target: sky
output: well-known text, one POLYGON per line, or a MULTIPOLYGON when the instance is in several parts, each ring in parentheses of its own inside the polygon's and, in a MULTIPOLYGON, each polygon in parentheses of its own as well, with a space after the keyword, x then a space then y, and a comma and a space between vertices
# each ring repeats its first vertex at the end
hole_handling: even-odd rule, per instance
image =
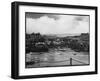
POLYGON ((26 13, 26 33, 30 34, 33 33, 49 34, 67 34, 82 33, 89 33, 89 16, 71 15, 54 14, 34 13, 26 13))

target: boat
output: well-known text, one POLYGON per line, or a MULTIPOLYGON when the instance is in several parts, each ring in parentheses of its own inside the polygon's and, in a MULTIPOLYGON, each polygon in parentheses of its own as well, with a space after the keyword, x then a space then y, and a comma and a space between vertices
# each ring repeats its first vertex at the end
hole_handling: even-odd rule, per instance
POLYGON ((46 44, 44 43, 36 43, 35 46, 31 47, 30 51, 33 52, 47 52, 48 50, 48 48, 46 44))

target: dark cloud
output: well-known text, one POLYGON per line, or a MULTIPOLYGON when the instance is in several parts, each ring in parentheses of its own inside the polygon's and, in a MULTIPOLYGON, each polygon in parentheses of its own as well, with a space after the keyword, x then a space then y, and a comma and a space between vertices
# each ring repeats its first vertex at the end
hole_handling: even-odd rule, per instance
POLYGON ((28 18, 32 18, 36 19, 41 17, 45 15, 44 14, 32 13, 26 13, 26 17, 28 18))
POLYGON ((48 16, 50 18, 54 18, 55 20, 59 19, 59 16, 55 15, 45 15, 48 16))
POLYGON ((89 16, 79 16, 75 17, 75 20, 78 21, 83 21, 88 22, 89 20, 89 16))
POLYGON ((83 17, 76 17, 77 22, 78 21, 82 21, 83 19, 83 17))
POLYGON ((26 18, 30 18, 37 19, 43 16, 48 16, 46 17, 52 18, 56 20, 59 19, 59 16, 51 14, 39 13, 26 13, 26 18))

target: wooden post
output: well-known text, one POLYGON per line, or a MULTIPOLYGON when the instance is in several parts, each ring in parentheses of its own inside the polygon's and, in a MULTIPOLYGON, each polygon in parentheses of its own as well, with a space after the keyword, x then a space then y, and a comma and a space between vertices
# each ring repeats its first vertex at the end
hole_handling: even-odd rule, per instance
POLYGON ((72 65, 72 58, 70 58, 70 65, 72 65))

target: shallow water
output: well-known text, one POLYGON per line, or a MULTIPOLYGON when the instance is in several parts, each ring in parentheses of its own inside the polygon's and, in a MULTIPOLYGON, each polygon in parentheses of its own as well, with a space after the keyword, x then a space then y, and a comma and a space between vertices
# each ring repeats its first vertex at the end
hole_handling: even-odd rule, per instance
POLYGON ((27 69, 29 67, 45 67, 54 66, 58 66, 73 65, 85 65, 89 64, 89 53, 87 52, 76 52, 70 49, 71 48, 67 48, 64 50, 52 49, 47 52, 33 52, 26 54, 26 62, 30 62, 35 61, 35 63, 31 65, 26 65, 27 69))

